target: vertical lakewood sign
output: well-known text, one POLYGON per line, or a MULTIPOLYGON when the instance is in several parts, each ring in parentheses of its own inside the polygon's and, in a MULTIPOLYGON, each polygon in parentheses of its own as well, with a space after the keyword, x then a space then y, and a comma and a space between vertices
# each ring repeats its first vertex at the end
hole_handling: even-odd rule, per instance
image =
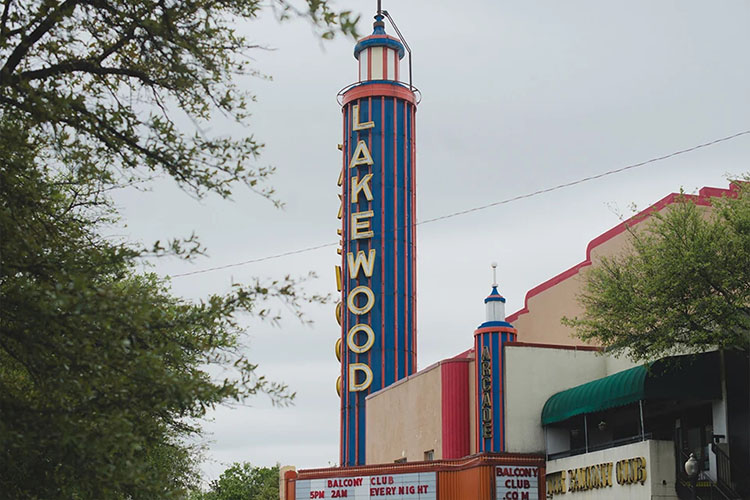
POLYGON ((336 349, 341 361, 341 374, 337 385, 341 398, 341 465, 365 465, 365 398, 370 394, 386 387, 416 371, 416 265, 414 216, 415 212, 415 159, 414 126, 416 108, 414 94, 398 83, 378 83, 354 86, 343 95, 344 140, 342 145, 343 163, 339 181, 341 188, 341 264, 336 267, 337 284, 342 294, 336 313, 342 330, 336 349))

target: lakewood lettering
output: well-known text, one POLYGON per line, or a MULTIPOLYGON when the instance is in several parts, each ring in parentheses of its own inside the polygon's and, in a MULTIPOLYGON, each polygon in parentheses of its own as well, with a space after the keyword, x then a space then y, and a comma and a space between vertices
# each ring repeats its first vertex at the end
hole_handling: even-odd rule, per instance
MULTIPOLYGON (((348 234, 351 241, 372 239, 375 234, 372 224, 374 212, 371 208, 375 198, 371 185, 373 176, 370 172, 363 175, 353 175, 351 179, 351 204, 357 207, 359 211, 351 213, 348 234), (361 201, 366 203, 367 210, 362 210, 361 201)), ((368 278, 372 277, 377 257, 377 249, 371 249, 366 253, 361 250, 356 253, 348 252, 346 258, 349 280, 357 280, 361 273, 368 278)), ((350 328, 347 334, 347 346, 349 350, 358 354, 365 354, 372 348, 376 336, 370 325, 365 322, 359 322, 350 328), (364 336, 364 342, 357 341, 364 336)), ((372 290, 367 285, 361 285, 352 289, 347 296, 346 304, 349 311, 358 316, 366 315, 375 305, 376 298, 372 290)), ((365 363, 350 363, 349 368, 347 390, 354 392, 367 390, 372 383, 373 375, 371 368, 365 363)), ((349 162, 349 169, 363 166, 369 167, 374 163, 367 144, 364 140, 359 140, 349 162)), ((359 105, 353 105, 353 113, 352 131, 361 131, 376 127, 374 121, 359 123, 359 105)), ((385 496, 378 488, 375 495, 385 496)))

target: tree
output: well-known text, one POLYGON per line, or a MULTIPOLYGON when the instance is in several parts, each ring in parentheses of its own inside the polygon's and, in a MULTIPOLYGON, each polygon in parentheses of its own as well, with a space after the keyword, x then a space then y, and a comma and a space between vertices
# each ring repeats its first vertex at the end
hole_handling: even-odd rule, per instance
MULTIPOLYGON (((212 191, 228 197, 232 185, 241 182, 270 196, 270 188, 257 187, 271 171, 251 166, 250 161, 258 156, 261 145, 252 137, 207 137, 200 129, 217 111, 241 122, 247 118, 247 103, 251 96, 238 90, 236 76, 259 73, 250 67, 245 53, 255 48, 232 26, 257 17, 263 4, 258 0, 3 0, 0 20, 0 101, 3 119, 17 119, 27 128, 33 143, 42 143, 56 165, 78 175, 69 181, 112 183, 162 170, 199 196, 212 191), (191 134, 176 125, 174 116, 186 116, 197 126, 191 134)), ((323 36, 331 36, 334 26, 352 34, 356 22, 348 12, 334 13, 325 0, 306 0, 306 15, 325 30, 323 36)), ((283 18, 296 11, 287 0, 273 0, 272 4, 283 18)))
POLYGON ((746 350, 749 344, 750 318, 750 189, 746 181, 732 184, 732 196, 709 199, 711 207, 697 205, 695 197, 682 196, 664 210, 646 215, 648 219, 630 227, 631 248, 622 255, 604 259, 586 273, 584 290, 579 299, 585 311, 583 317, 563 320, 575 328, 582 339, 599 343, 611 352, 624 353, 635 359, 647 359, 680 352, 698 352, 715 347, 746 350))
POLYGON ((196 494, 191 500, 279 500, 279 466, 270 467, 254 467, 248 462, 235 463, 223 472, 218 480, 212 481, 208 492, 196 494))
MULTIPOLYGON (((247 313, 273 320, 276 316, 266 300, 280 298, 298 313, 304 300, 319 300, 300 293, 291 279, 235 285, 230 293, 192 302, 173 296, 165 279, 136 271, 147 257, 172 255, 189 259, 203 251, 194 237, 146 248, 103 236, 105 229, 118 219, 107 193, 164 172, 194 194, 228 196, 233 186, 243 184, 270 198, 273 190, 262 184, 271 170, 249 166, 261 147, 252 137, 208 138, 199 129, 218 111, 243 121, 248 98, 232 82, 237 73, 251 72, 241 57, 250 47, 231 26, 259 15, 258 0, 27 0, 3 0, 0 15, 0 469, 0 491, 9 498, 38 499, 179 498, 196 483, 197 450, 185 442, 201 430, 195 420, 215 405, 264 393, 282 405, 294 395, 282 384, 270 382, 256 373, 257 366, 244 355, 238 314, 247 313), (194 133, 179 127, 175 116, 188 115, 196 125, 194 133)), ((335 14, 324 0, 306 0, 306 13, 327 37, 334 28, 351 33, 354 26, 347 13, 335 14)), ((281 18, 295 12, 284 0, 274 2, 281 18)))

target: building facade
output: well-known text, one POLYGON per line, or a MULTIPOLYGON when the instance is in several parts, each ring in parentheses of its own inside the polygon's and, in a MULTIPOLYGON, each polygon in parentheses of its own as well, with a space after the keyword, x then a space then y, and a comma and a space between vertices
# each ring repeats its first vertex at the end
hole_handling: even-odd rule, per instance
MULTIPOLYGON (((495 279, 485 300, 486 318, 467 339, 467 350, 416 372, 415 208, 415 118, 417 99, 413 86, 400 82, 405 43, 384 33, 384 11, 377 14, 373 34, 360 40, 355 49, 360 79, 341 94, 344 133, 341 177, 342 261, 336 272, 343 298, 336 311, 343 331, 335 349, 341 362, 341 377, 337 384, 341 400, 341 467, 300 470, 283 469, 281 500, 320 498, 455 500, 545 499, 559 496, 575 499, 679 499, 698 493, 701 498, 750 498, 750 365, 747 352, 710 352, 666 358, 642 365, 606 355, 599 346, 583 344, 561 320, 582 313, 576 298, 583 288, 582 271, 627 248, 631 229, 647 222, 651 214, 668 208, 681 196, 673 193, 591 241, 581 262, 528 291, 522 308, 506 317, 505 303, 495 279), (692 455, 699 473, 692 479, 685 474, 685 463, 692 455)), ((704 188, 692 198, 696 204, 710 208, 712 199, 733 194, 730 188, 704 188)))

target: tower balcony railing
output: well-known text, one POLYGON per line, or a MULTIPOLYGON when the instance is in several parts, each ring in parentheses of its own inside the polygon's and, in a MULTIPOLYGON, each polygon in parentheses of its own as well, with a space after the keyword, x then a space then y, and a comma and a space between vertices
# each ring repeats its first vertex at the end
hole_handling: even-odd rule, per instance
POLYGON ((568 457, 617 447, 638 442, 649 440, 653 437, 651 433, 645 433, 609 441, 586 447, 577 448, 549 454, 547 456, 547 460, 554 460, 568 457))
POLYGON ((353 88, 365 85, 383 83, 393 84, 398 85, 410 90, 414 93, 417 105, 421 102, 422 98, 421 91, 416 87, 405 82, 393 80, 366 80, 352 83, 342 88, 337 95, 337 102, 341 107, 343 104, 343 98, 344 94, 353 88))

